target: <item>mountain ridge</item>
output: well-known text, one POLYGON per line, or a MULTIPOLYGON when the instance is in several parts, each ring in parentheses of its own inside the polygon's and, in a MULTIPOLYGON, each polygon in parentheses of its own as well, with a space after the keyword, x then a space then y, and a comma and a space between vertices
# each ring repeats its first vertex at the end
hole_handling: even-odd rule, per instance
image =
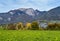
POLYGON ((10 23, 23 22, 23 23, 35 21, 46 20, 60 20, 60 6, 55 8, 54 8, 48 11, 40 11, 36 9, 35 11, 33 8, 21 8, 13 10, 8 11, 10 12, 0 13, 0 24, 6 24, 10 23))

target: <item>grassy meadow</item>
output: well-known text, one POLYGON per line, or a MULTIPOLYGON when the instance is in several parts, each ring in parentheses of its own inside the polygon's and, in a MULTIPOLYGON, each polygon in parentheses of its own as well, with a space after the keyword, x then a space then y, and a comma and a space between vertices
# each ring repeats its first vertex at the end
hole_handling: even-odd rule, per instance
POLYGON ((0 30, 0 41, 60 41, 60 31, 46 31, 34 30, 0 30))

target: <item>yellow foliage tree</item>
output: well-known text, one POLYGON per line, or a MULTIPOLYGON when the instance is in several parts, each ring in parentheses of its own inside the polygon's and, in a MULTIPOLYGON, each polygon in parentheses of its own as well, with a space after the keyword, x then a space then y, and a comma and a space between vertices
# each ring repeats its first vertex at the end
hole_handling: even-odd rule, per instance
POLYGON ((16 27, 19 29, 23 29, 23 25, 20 21, 19 23, 17 23, 16 27))
POLYGON ((26 23, 26 29, 31 29, 31 23, 26 23))

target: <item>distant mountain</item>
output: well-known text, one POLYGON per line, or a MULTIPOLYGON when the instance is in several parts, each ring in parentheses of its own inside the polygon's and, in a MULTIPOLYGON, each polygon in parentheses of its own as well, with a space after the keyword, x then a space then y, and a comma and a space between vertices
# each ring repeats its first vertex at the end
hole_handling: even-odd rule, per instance
POLYGON ((55 7, 57 8, 54 8, 48 11, 47 15, 46 13, 47 20, 60 20, 60 7, 55 7))
POLYGON ((4 13, 0 13, 0 24, 6 24, 10 23, 23 22, 23 23, 35 21, 42 20, 60 20, 60 6, 55 8, 54 8, 48 11, 43 11, 35 10, 31 8, 21 8, 13 10, 11 10, 8 12, 4 13))

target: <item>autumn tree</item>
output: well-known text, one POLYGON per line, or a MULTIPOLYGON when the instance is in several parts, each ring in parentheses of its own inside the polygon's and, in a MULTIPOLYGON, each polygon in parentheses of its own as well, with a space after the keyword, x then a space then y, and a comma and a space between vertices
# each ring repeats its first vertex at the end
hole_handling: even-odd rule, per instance
POLYGON ((26 29, 30 30, 31 28, 31 23, 26 23, 26 29))
POLYGON ((13 23, 9 24, 8 23, 7 29, 10 30, 17 30, 16 25, 17 24, 11 24, 13 23))
POLYGON ((55 30, 60 30, 60 23, 56 23, 55 27, 56 25, 55 30))
POLYGON ((39 25, 38 22, 35 21, 31 23, 32 30, 38 30, 39 29, 39 25))
POLYGON ((49 23, 47 27, 48 30, 59 30, 60 28, 60 24, 56 23, 49 23))
POLYGON ((23 29, 23 25, 20 21, 18 24, 17 22, 16 28, 21 29, 23 29))

